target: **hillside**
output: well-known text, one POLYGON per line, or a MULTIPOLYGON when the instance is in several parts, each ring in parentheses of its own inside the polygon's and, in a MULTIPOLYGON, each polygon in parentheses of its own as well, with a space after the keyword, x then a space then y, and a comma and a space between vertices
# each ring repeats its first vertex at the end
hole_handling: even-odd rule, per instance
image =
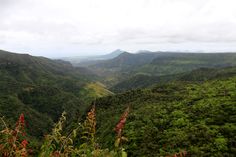
POLYGON ((66 57, 61 59, 67 61, 72 62, 73 66, 78 67, 85 67, 95 64, 100 63, 102 61, 112 59, 118 56, 124 52, 125 51, 123 51, 119 49, 116 50, 108 54, 102 55, 89 56, 81 57, 66 57))
POLYGON ((193 70, 189 72, 187 72, 176 74, 160 76, 151 75, 147 74, 137 74, 125 80, 121 81, 112 87, 111 90, 115 92, 122 92, 133 89, 142 88, 146 88, 156 84, 164 84, 168 82, 180 81, 189 82, 194 82, 198 83, 203 82, 209 80, 218 79, 222 79, 227 78, 231 76, 236 76, 236 65, 232 67, 211 68, 201 68, 193 70))
MULTIPOLYGON (((72 66, 68 61, 54 60, 42 57, 36 57, 25 54, 17 54, 4 51, 0 51, 0 114, 8 124, 13 125, 21 113, 25 114, 27 138, 32 141, 30 148, 34 149, 35 155, 39 149, 39 145, 45 134, 49 134, 53 126, 63 111, 67 112, 65 128, 61 133, 70 134, 72 129, 78 128, 78 122, 85 118, 85 114, 92 105, 96 104, 96 123, 96 138, 93 142, 100 143, 100 148, 114 150, 115 134, 112 130, 125 110, 129 105, 130 111, 123 134, 128 138, 127 142, 121 144, 129 156, 167 156, 178 152, 185 151, 191 156, 234 156, 236 139, 236 97, 235 93, 236 87, 236 54, 185 54, 141 52, 137 54, 123 53, 115 58, 88 67, 91 69, 72 66), (119 94, 113 93, 105 87, 114 84, 111 89, 119 94), (106 86, 98 81, 104 81, 106 86)), ((4 127, 1 123, 0 130, 4 127)), ((76 139, 77 144, 82 144, 76 139)))
POLYGON ((235 66, 236 64, 236 53, 163 53, 163 54, 157 57, 148 64, 145 65, 137 69, 135 69, 135 72, 143 72, 160 76, 163 75, 167 75, 180 73, 200 68, 215 68, 220 67, 235 66))
POLYGON ((109 68, 107 69, 116 68, 122 70, 124 70, 124 68, 129 68, 133 66, 138 66, 143 65, 152 61, 157 55, 158 54, 152 53, 142 53, 134 54, 126 52, 125 52, 110 60, 107 60, 101 63, 96 64, 91 67, 102 68, 109 68))
POLYGON ((112 59, 98 62, 98 63, 91 64, 88 68, 99 76, 100 76, 100 81, 101 81, 109 87, 110 87, 119 82, 126 79, 130 76, 130 72, 139 67, 149 63, 150 62, 159 54, 153 53, 148 53, 144 52, 136 54, 128 53, 129 52, 125 52, 112 59))
POLYGON ((92 65, 88 66, 89 69, 95 73, 100 76, 100 80, 110 88, 112 89, 114 88, 124 81, 128 82, 132 80, 141 80, 140 77, 143 78, 145 77, 149 80, 154 80, 163 78, 161 77, 156 77, 159 76, 173 75, 188 72, 201 68, 219 68, 223 67, 236 66, 236 53, 190 53, 168 52, 156 52, 140 51, 142 52, 133 54, 131 53, 125 52, 114 58, 109 60, 101 61, 98 63, 96 62, 92 65))
POLYGON ((90 69, 94 72, 95 72, 101 76, 109 76, 114 75, 117 73, 123 73, 124 75, 128 73, 134 69, 138 67, 142 66, 151 62, 158 54, 154 53, 142 53, 134 54, 126 52, 125 52, 112 59, 99 62, 100 63, 96 63, 88 67, 90 69))
POLYGON ((98 123, 97 121, 99 141, 103 143, 103 147, 107 147, 112 146, 114 135, 109 132, 113 127, 115 122, 119 120, 119 116, 128 105, 131 109, 124 131, 124 136, 128 138, 128 142, 124 146, 128 152, 128 156, 160 156, 164 156, 172 154, 181 150, 186 150, 189 156, 234 156, 236 153, 235 147, 236 135, 236 97, 235 93, 236 87, 236 76, 226 78, 223 80, 214 80, 208 81, 202 84, 194 83, 178 82, 156 86, 149 89, 134 90, 113 96, 103 98, 96 100, 97 108, 97 113, 98 123))
POLYGON ((32 137, 40 138, 51 130, 53 123, 57 121, 63 111, 66 111, 69 115, 68 124, 72 124, 73 120, 77 120, 79 116, 83 115, 85 110, 90 102, 92 100, 97 97, 110 94, 109 90, 103 89, 106 87, 96 84, 96 88, 100 88, 100 93, 97 94, 95 90, 87 87, 96 77, 93 73, 83 68, 75 68, 68 62, 57 60, 52 60, 42 57, 34 57, 27 54, 17 54, 4 51, 0 51, 0 115, 5 117, 5 118, 11 125, 15 122, 20 113, 25 113, 29 128, 28 127, 28 132, 32 137))

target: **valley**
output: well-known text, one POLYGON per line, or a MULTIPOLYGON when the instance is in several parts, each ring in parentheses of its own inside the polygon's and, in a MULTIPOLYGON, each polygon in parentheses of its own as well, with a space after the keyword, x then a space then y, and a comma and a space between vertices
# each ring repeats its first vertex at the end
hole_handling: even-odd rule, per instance
MULTIPOLYGON (((113 130, 125 110, 129 107, 130 111, 122 135, 128 139, 122 144, 122 150, 124 149, 128 156, 166 156, 175 154, 182 151, 186 152, 190 156, 234 156, 236 152, 236 70, 236 53, 191 53, 169 52, 156 52, 142 51, 138 53, 131 53, 119 50, 102 57, 93 57, 82 62, 76 58, 70 58, 71 64, 67 59, 63 60, 59 59, 54 60, 43 57, 36 57, 26 54, 18 54, 1 50, 0 55, 0 115, 9 126, 14 125, 21 113, 25 114, 27 140, 34 141, 29 145, 34 151, 34 156, 38 153, 45 135, 49 134, 64 111, 68 114, 62 133, 69 132, 77 127, 82 121, 86 120, 86 114, 95 104, 96 112, 96 126, 95 141, 100 144, 98 148, 113 150, 116 139, 116 135, 113 130)), ((4 129, 4 125, 0 125, 0 130, 4 129)), ((75 145, 79 145, 80 141, 75 141, 75 145)))

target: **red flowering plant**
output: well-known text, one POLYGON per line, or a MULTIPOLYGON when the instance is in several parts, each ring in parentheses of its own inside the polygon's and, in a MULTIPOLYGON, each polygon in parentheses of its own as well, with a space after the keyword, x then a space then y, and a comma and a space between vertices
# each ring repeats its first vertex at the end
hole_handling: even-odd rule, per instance
POLYGON ((27 155, 27 149, 28 141, 24 138, 26 138, 25 127, 25 121, 24 114, 21 114, 18 120, 14 129, 9 129, 1 116, 1 120, 5 128, 5 129, 0 132, 0 156, 7 157, 11 156, 15 156, 26 157, 27 155))
POLYGON ((130 108, 128 106, 127 108, 122 115, 123 116, 121 116, 119 121, 114 129, 116 133, 116 136, 115 147, 117 150, 117 151, 121 153, 121 156, 127 156, 126 152, 125 152, 123 147, 122 149, 122 145, 121 147, 123 141, 127 141, 127 138, 123 136, 122 137, 122 132, 124 128, 129 112, 130 108))
POLYGON ((166 156, 167 157, 186 157, 187 155, 187 151, 183 150, 184 151, 180 151, 179 153, 172 154, 174 155, 166 156))
POLYGON ((93 105, 91 109, 87 114, 85 121, 81 124, 79 123, 77 128, 73 129, 69 134, 63 135, 63 125, 66 119, 65 113, 63 113, 58 123, 56 123, 54 128, 51 134, 46 136, 44 143, 41 148, 39 156, 42 157, 48 156, 53 157, 77 156, 81 156, 88 157, 86 156, 96 157, 100 157, 104 156, 109 157, 126 157, 127 155, 123 148, 121 146, 121 142, 126 139, 122 135, 122 131, 124 127, 128 115, 129 109, 128 107, 125 112, 124 112, 115 128, 117 134, 116 141, 115 146, 116 144, 116 150, 102 149, 100 148, 98 143, 96 143, 96 136, 95 138, 96 130, 96 120, 95 105, 93 105), (77 139, 79 141, 77 144, 77 139))

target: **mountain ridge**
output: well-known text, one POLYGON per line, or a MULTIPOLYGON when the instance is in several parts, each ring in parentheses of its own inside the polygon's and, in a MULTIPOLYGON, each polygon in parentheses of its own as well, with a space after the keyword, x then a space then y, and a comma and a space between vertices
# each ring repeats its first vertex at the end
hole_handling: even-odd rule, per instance
POLYGON ((57 121, 63 111, 67 112, 69 116, 68 123, 72 124, 74 120, 79 118, 77 114, 81 117, 89 104, 90 101, 98 97, 111 94, 103 85, 97 84, 89 88, 87 88, 92 82, 96 80, 94 75, 84 68, 77 68, 72 66, 69 62, 54 60, 43 57, 36 57, 26 54, 18 54, 5 51, 0 51, 0 115, 4 115, 7 121, 12 125, 20 113, 25 113, 27 121, 28 121, 31 127, 27 131, 31 137, 44 137, 42 136, 51 130, 53 123, 57 121), (96 93, 96 88, 99 88, 99 93, 96 93), (41 119, 45 120, 42 123, 41 119), (17 110, 13 109, 17 107, 17 110))

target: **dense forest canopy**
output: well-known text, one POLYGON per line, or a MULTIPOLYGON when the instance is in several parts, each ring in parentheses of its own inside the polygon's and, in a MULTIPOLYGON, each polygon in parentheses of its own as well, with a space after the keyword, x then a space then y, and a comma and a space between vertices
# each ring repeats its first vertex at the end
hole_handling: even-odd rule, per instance
MULTIPOLYGON (((182 155, 197 156, 235 156, 236 150, 236 53, 209 53, 205 54, 197 53, 143 52, 136 54, 131 54, 127 52, 117 54, 104 60, 91 60, 82 67, 75 67, 67 61, 49 59, 42 57, 36 57, 25 54, 17 54, 4 51, 0 51, 0 115, 5 123, 0 125, 0 129, 4 130, 6 122, 8 128, 13 128, 19 116, 23 114, 26 123, 24 128, 27 135, 27 141, 31 141, 28 147, 32 150, 34 155, 45 153, 47 146, 55 145, 53 154, 62 144, 64 152, 71 147, 71 152, 81 154, 77 149, 86 151, 87 155, 95 152, 112 156, 116 156, 120 154, 131 156, 165 156, 182 155), (88 124, 92 136, 85 134, 89 141, 82 138, 88 124), (68 136, 73 142, 59 143, 68 136), (122 135, 113 130, 115 126, 122 129, 122 135), (72 137, 74 131, 76 135, 72 137), (64 143, 69 145, 65 147, 64 143)), ((5 136, 0 135, 2 141, 5 136)))

